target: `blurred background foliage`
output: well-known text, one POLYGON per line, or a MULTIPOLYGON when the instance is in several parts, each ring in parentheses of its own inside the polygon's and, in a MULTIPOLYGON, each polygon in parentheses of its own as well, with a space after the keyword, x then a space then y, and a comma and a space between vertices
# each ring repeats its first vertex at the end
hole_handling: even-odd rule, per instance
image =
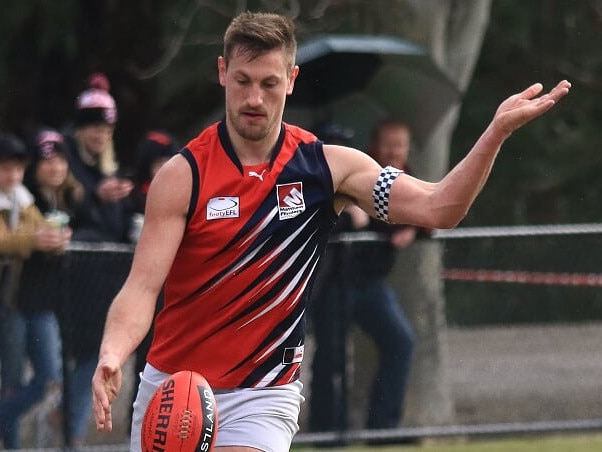
POLYGON ((559 110, 519 131, 505 144, 487 186, 463 224, 472 225, 598 222, 602 216, 600 210, 602 155, 600 151, 602 114, 602 55, 597 44, 602 37, 601 2, 539 0, 524 2, 509 0, 493 0, 490 23, 473 80, 465 96, 460 120, 456 128, 452 148, 452 163, 459 160, 487 124, 496 105, 509 93, 524 89, 530 82, 541 81, 547 89, 564 77, 573 83, 572 91, 559 110))

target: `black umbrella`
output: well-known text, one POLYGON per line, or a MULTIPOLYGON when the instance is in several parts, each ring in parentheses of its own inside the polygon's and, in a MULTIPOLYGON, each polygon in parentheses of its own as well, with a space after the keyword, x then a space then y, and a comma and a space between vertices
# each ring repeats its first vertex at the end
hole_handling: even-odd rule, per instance
POLYGON ((436 123, 460 97, 460 92, 436 65, 425 50, 410 42, 398 38, 385 36, 325 35, 301 43, 298 48, 296 62, 300 67, 300 73, 296 81, 293 93, 287 100, 287 116, 295 117, 307 127, 309 121, 318 122, 352 114, 360 117, 345 121, 357 126, 358 122, 374 122, 381 118, 392 116, 407 121, 413 130, 415 138, 423 142, 436 123))

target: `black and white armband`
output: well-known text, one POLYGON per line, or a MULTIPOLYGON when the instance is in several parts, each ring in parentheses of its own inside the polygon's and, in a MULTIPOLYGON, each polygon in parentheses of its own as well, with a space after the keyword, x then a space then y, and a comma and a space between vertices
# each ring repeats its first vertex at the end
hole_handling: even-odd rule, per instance
POLYGON ((388 213, 389 207, 389 199, 391 187, 393 182, 398 176, 405 171, 387 165, 381 172, 374 186, 373 191, 374 208, 375 208, 377 218, 382 221, 389 222, 389 217, 388 213))

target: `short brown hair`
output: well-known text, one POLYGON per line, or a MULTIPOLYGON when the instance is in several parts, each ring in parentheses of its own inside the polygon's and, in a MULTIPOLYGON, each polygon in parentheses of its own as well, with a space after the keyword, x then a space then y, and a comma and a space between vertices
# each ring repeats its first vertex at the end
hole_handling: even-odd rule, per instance
POLYGON ((223 54, 226 65, 233 56, 233 52, 239 51, 247 55, 250 61, 268 51, 281 48, 285 51, 287 59, 287 66, 291 71, 294 65, 297 47, 294 22, 289 17, 271 13, 260 13, 244 12, 234 18, 225 32, 223 54))

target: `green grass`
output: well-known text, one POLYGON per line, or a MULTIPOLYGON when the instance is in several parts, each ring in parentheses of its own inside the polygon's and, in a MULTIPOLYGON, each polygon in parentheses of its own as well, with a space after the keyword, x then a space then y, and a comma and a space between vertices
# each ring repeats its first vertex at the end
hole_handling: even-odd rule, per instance
POLYGON ((311 452, 315 451, 326 452, 366 452, 370 451, 385 452, 516 452, 598 452, 602 451, 602 434, 570 434, 561 436, 550 435, 541 437, 531 437, 507 439, 487 440, 482 439, 462 440, 455 439, 449 440, 436 440, 420 446, 388 446, 374 447, 355 445, 346 448, 332 449, 315 449, 307 447, 294 447, 292 452, 311 452))

